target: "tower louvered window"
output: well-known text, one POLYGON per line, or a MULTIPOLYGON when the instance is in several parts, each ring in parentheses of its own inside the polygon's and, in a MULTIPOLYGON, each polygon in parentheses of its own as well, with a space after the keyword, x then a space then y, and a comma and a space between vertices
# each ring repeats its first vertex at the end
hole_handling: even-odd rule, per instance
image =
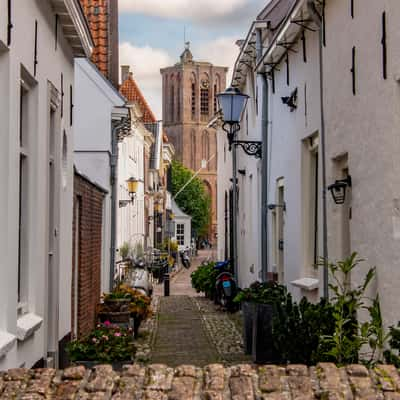
POLYGON ((208 117, 209 113, 209 90, 204 88, 202 88, 201 91, 200 101, 201 101, 200 105, 201 111, 201 115, 205 116, 207 115, 208 117))
POLYGON ((196 112, 196 89, 194 81, 191 86, 191 112, 192 120, 196 119, 195 118, 196 112))

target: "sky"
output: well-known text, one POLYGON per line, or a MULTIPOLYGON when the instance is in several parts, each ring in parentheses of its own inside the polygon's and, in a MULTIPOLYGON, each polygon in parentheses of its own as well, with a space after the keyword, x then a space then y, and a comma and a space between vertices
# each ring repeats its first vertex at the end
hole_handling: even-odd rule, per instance
POLYGON ((160 68, 173 65, 179 61, 179 56, 183 52, 185 39, 191 43, 191 50, 195 60, 211 62, 215 65, 233 67, 239 50, 235 43, 239 39, 245 38, 252 22, 270 0, 119 0, 120 65, 129 65, 136 80, 157 118, 161 119, 162 100, 160 68))

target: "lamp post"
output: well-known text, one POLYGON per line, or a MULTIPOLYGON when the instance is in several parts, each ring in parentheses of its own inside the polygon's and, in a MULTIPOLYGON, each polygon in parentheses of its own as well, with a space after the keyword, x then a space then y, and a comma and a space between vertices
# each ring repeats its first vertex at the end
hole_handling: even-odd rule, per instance
POLYGON ((229 146, 229 150, 232 151, 233 199, 232 237, 233 248, 231 250, 233 269, 236 280, 238 277, 237 252, 237 194, 237 166, 236 147, 240 145, 248 155, 252 155, 258 158, 261 158, 261 142, 243 141, 239 141, 235 140, 235 136, 240 129, 240 122, 242 114, 246 107, 249 96, 240 92, 237 88, 230 87, 224 92, 217 95, 218 100, 223 114, 223 129, 227 134, 229 146))

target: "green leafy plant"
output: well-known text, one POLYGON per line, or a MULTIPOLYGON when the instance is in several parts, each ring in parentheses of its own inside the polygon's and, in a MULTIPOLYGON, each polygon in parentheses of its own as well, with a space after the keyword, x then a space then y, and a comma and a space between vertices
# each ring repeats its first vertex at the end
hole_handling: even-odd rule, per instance
POLYGON ((215 291, 215 285, 216 279, 219 273, 215 268, 215 262, 211 262, 200 266, 191 275, 191 282, 194 289, 198 292, 204 292, 208 298, 213 298, 215 291))
POLYGON ((200 236, 207 234, 211 220, 211 198, 203 181, 197 177, 194 177, 194 172, 191 170, 185 167, 178 161, 173 161, 171 166, 172 178, 172 195, 174 196, 187 184, 183 191, 181 191, 175 200, 180 208, 186 213, 192 217, 192 229, 200 236))
POLYGON ((131 248, 129 244, 130 243, 124 242, 119 249, 119 254, 122 259, 125 260, 129 257, 131 250, 131 248))
POLYGON ((324 347, 329 349, 326 353, 327 357, 331 357, 340 365, 358 363, 361 347, 368 343, 366 326, 362 330, 357 320, 357 314, 362 307, 364 307, 365 293, 368 286, 374 277, 375 273, 375 268, 371 268, 366 275, 362 284, 352 288, 350 283, 351 281, 351 273, 363 260, 358 258, 357 253, 353 253, 352 255, 344 260, 333 263, 328 263, 332 283, 329 286, 333 294, 332 300, 334 307, 333 317, 335 324, 335 329, 333 335, 326 335, 322 338, 324 347))
POLYGON ((322 350, 321 339, 324 335, 332 334, 334 330, 334 325, 332 316, 333 312, 333 306, 323 299, 317 304, 312 304, 305 297, 298 304, 294 302, 292 297, 285 286, 272 282, 255 282, 248 288, 240 292, 235 298, 234 302, 253 302, 259 304, 267 304, 272 306, 272 330, 273 350, 272 352, 280 363, 301 363, 309 365, 322 361, 331 361, 325 355, 322 350))
POLYGON ((389 341, 390 349, 385 350, 383 354, 384 354, 385 360, 388 364, 392 364, 397 367, 395 368, 400 368, 400 322, 398 322, 397 327, 391 326, 389 329, 390 338, 389 341))
POLYGON ((366 307, 370 316, 370 320, 361 325, 361 336, 366 339, 370 350, 360 356, 364 363, 369 366, 372 366, 378 363, 383 363, 385 350, 391 337, 391 332, 386 332, 383 325, 383 320, 380 305, 379 295, 372 301, 372 306, 366 307))
POLYGON ((67 346, 67 351, 69 358, 72 362, 81 361, 96 361, 108 363, 131 360, 135 353, 135 347, 133 343, 133 339, 132 330, 113 325, 106 321, 104 324, 98 324, 96 328, 88 335, 81 339, 71 341, 67 346))

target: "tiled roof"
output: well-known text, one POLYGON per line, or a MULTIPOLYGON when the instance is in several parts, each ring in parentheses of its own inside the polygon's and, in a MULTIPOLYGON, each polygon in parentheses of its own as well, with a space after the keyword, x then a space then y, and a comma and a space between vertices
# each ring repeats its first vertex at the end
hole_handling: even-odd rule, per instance
POLYGON ((143 123, 153 123, 157 122, 157 120, 146 100, 133 77, 133 73, 129 73, 128 78, 124 81, 120 87, 120 92, 130 103, 136 102, 139 106, 143 114, 143 123))
POLYGON ((89 25, 95 46, 93 52, 91 59, 97 66, 100 71, 107 77, 109 77, 109 23, 108 0, 80 0, 89 25))

